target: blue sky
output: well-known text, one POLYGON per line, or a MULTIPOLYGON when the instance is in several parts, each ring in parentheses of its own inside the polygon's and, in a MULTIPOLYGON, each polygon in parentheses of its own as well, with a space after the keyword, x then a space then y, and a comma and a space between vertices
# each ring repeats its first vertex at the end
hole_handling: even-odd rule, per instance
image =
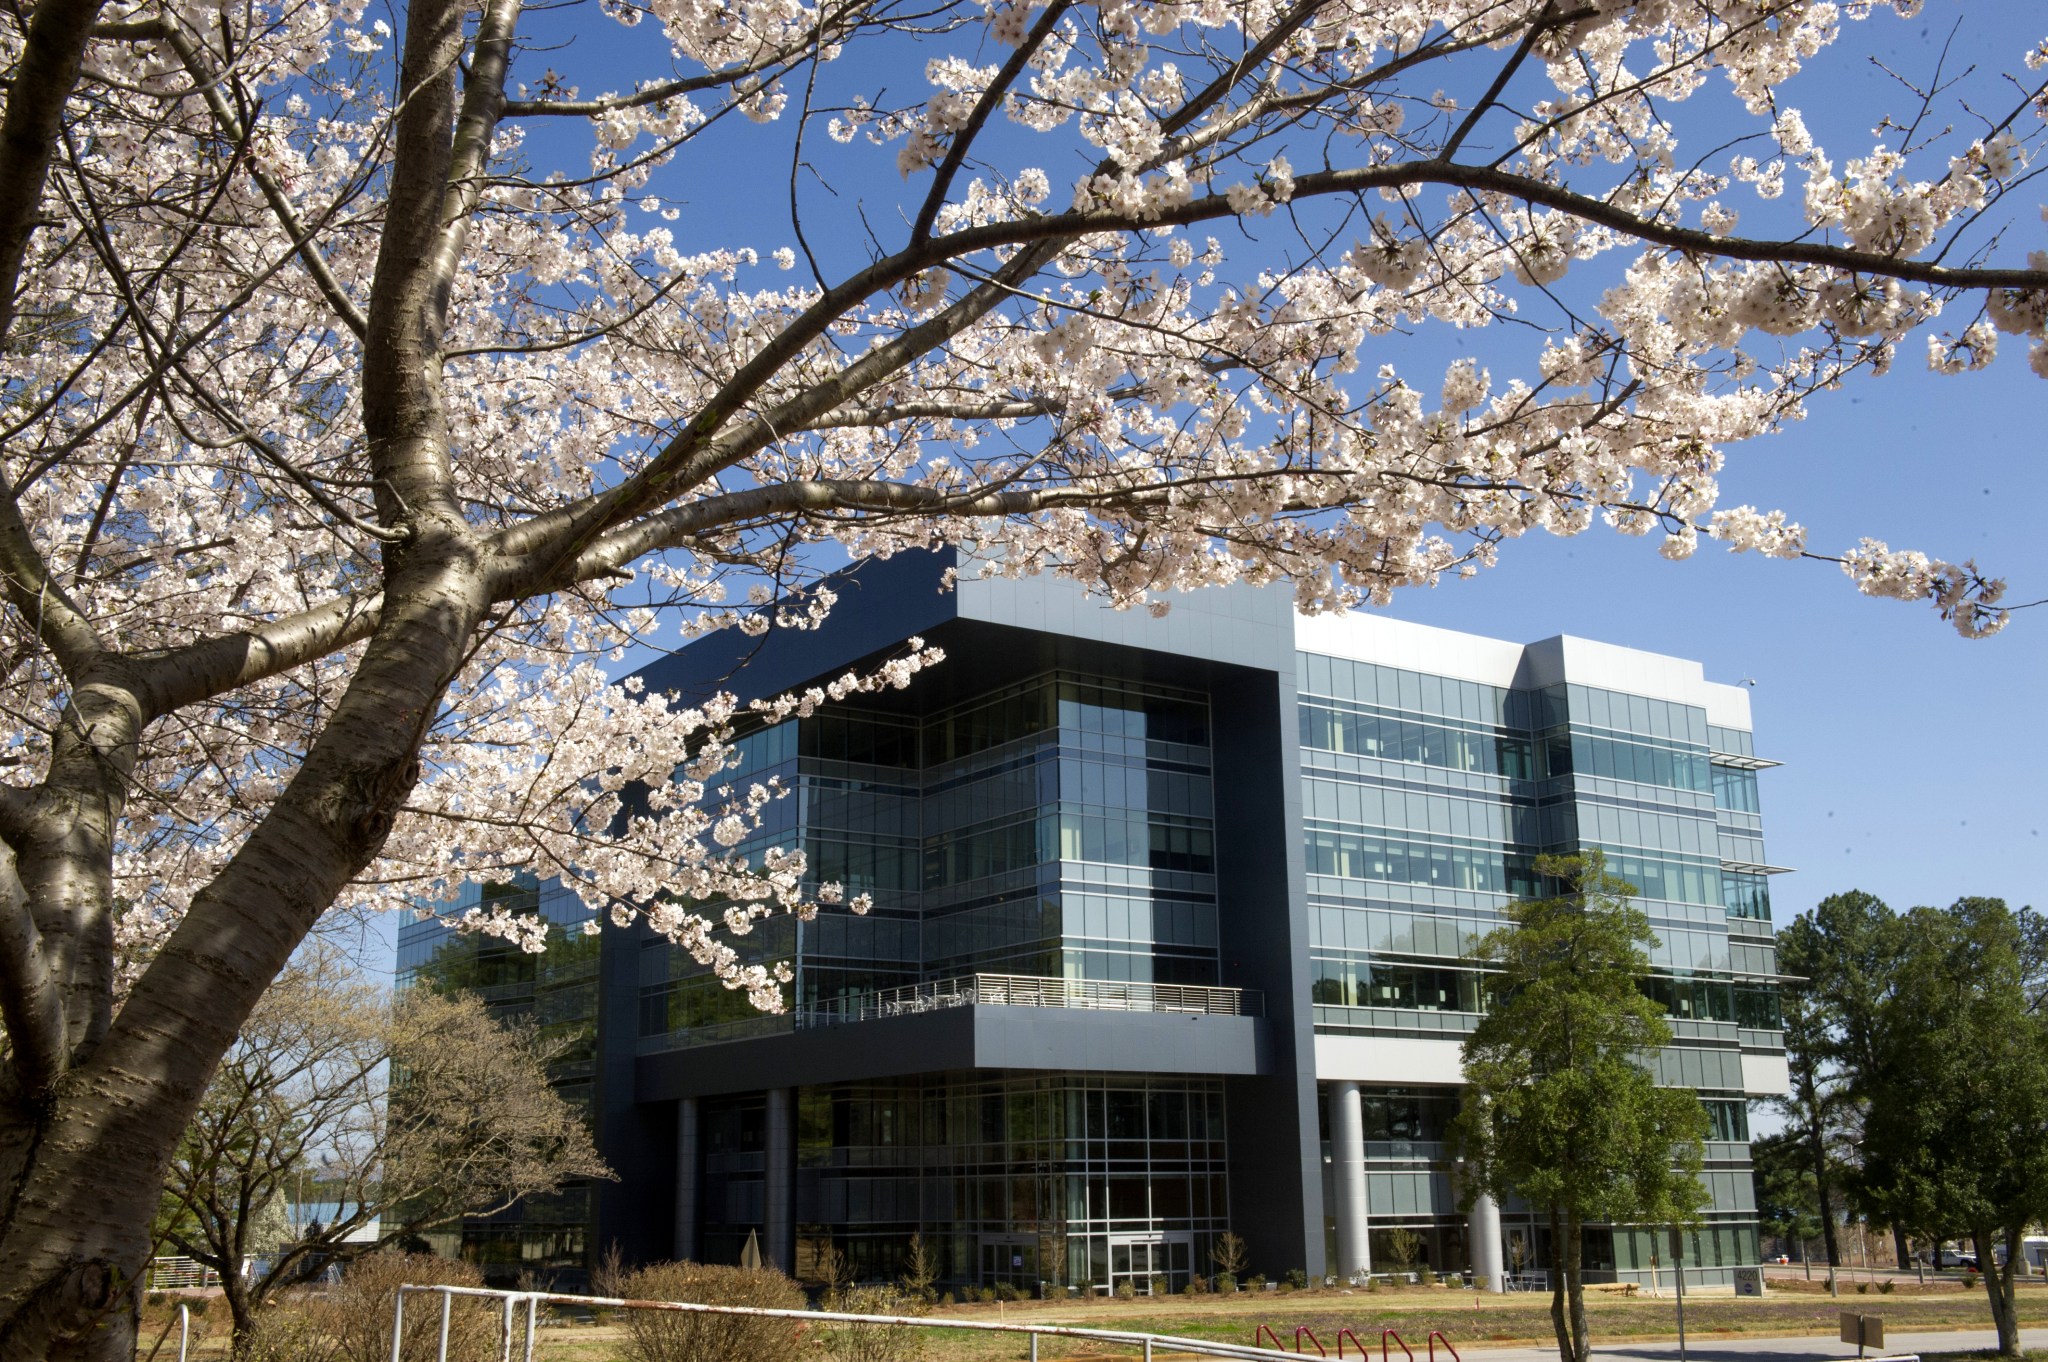
MULTIPOLYGON (((2000 637, 1966 642, 1924 606, 1862 598, 1833 565, 1734 557, 1707 543, 1690 563, 1669 563, 1656 554, 1656 537, 1628 541, 1600 527, 1567 542, 1538 536, 1505 545, 1499 569, 1397 598, 1390 615, 1525 642, 1563 632, 1703 661, 1712 680, 1751 680, 1758 752, 1785 764, 1761 776, 1770 859, 1797 869, 1772 883, 1778 922, 1832 893, 1860 887, 1901 908, 1979 893, 2047 907, 2048 731, 2037 710, 2048 668, 2048 606, 2022 611, 2000 637)), ((1722 504, 1781 508, 1808 526, 1812 549, 1838 553, 1866 535, 1954 561, 1969 557, 2009 580, 2014 603, 2048 598, 2048 557, 2033 519, 2048 502, 2048 383, 2029 374, 2023 347, 2007 349, 1989 372, 1944 378, 1927 372, 1918 342, 1905 349, 1893 374, 1814 400, 1807 420, 1774 437, 1730 448, 1722 504)), ((1782 89, 1839 165, 1871 147, 1878 116, 1905 103, 1891 71, 1917 77, 1931 70, 1952 27, 1967 24, 1961 46, 2017 71, 2019 53, 2043 36, 2042 6, 1931 0, 1918 18, 1850 24, 1842 44, 1782 89)), ((735 121, 650 187, 680 207, 682 249, 789 245, 785 169, 760 143, 786 150, 792 122, 765 129, 735 121)), ((930 177, 897 178, 892 147, 831 149, 817 128, 812 154, 832 172, 844 198, 805 191, 821 219, 859 205, 886 234, 904 202, 912 212, 930 177)), ((1536 342, 1526 330, 1388 337, 1386 354, 1433 398, 1434 376, 1469 343, 1501 379, 1526 370, 1536 342)), ((619 60, 648 36, 599 29, 539 61, 571 72, 586 94, 631 83, 619 60)), ((2004 259, 2043 241, 2038 181, 2000 214, 2014 226, 2004 259)), ((1972 86, 1980 108, 2012 101, 1981 73, 1972 86)), ((536 131, 536 146, 560 137, 583 147, 582 133, 560 124, 536 131)), ((742 282, 772 288, 799 279, 766 267, 742 282)), ((859 232, 824 237, 832 254, 860 252, 859 232)), ((1749 202, 1744 227, 1763 230, 1770 211, 1749 202)), ((1249 277, 1253 263, 1235 250, 1229 276, 1249 277)), ((1709 90, 1695 99, 1703 113, 1726 94, 1709 90)), ((845 63, 830 81, 869 79, 845 63)), ((1966 126, 1952 95, 1940 116, 1966 126)), ((1284 236, 1261 230, 1270 249, 1285 250, 1284 236)))
MULTIPOLYGON (((1656 554, 1656 536, 1628 541, 1599 526, 1568 542, 1537 536, 1506 545, 1498 570, 1397 598, 1391 615, 1525 642, 1563 632, 1701 660, 1713 680, 1751 680, 1759 752, 1786 764, 1761 776, 1770 858, 1798 870, 1773 881, 1778 921, 1846 888, 1863 888, 1900 907, 1980 893, 2047 905, 2043 824, 2048 822, 2048 729, 2035 710, 2048 674, 2048 605, 2021 613, 1999 638, 1966 642, 1927 607, 1861 597, 1834 565, 1734 557, 1708 543, 1686 564, 1656 554)), ((1812 549, 1837 554, 1866 536, 1956 562, 1969 557, 2011 582, 2010 602, 2048 598, 2048 559, 2032 517, 2048 504, 2048 383, 2028 373, 2024 349, 2008 341, 1998 363, 1983 373, 1941 377, 1926 370, 1922 341, 1907 344, 1893 373, 1814 400, 1807 419, 1770 438, 1730 447, 1722 504, 1780 508, 1809 527, 1812 549)), ((1840 166, 1897 133, 1876 131, 1880 117, 1912 112, 1898 79, 1924 80, 1960 24, 1944 77, 1965 75, 1965 51, 1984 64, 1935 105, 1937 122, 1971 127, 1963 107, 2004 110, 2015 96, 1997 80, 2044 31, 2042 6, 1930 0, 1912 21, 1885 14, 1847 25, 1840 43, 1779 89, 1840 166)), ((721 178, 690 177, 676 193, 695 246, 755 243, 764 253, 789 241, 783 168, 763 176, 757 138, 775 142, 792 130, 734 125, 708 151, 742 177, 766 181, 760 198, 736 203, 721 178)), ((852 197, 888 239, 899 214, 914 212, 929 175, 902 182, 893 171, 894 147, 829 149, 820 139, 811 149, 846 198, 806 190, 806 214, 846 210, 852 197)), ((1363 368, 1391 358, 1431 399, 1445 363, 1471 348, 1501 379, 1528 371, 1538 341, 1526 331, 1433 329, 1384 339, 1363 368)), ((1999 256, 2010 259, 2043 240, 2038 180, 1998 210, 2014 229, 1999 256)), ((1795 172, 1784 199, 1767 206, 1734 195, 1749 230, 1789 229, 1801 179, 1795 172)), ((1290 236, 1277 217, 1256 228, 1262 248, 1233 247, 1226 277, 1250 278, 1259 249, 1286 252, 1290 236)), ((1689 117, 1743 119, 1717 80, 1680 111, 1689 117)), ((874 81, 851 61, 831 69, 826 84, 874 81)), ((1611 282, 1617 260, 1574 280, 1579 289, 1611 282)), ((915 98, 920 86, 895 85, 893 99, 915 98)), ((1968 145, 1967 134, 1943 146, 1941 157, 1968 145)), ((788 279, 766 269, 753 283, 788 279)))
MULTIPOLYGON (((1701 660, 1716 681, 1751 679, 1758 752, 1786 764, 1760 776, 1770 859, 1797 871, 1773 879, 1774 915, 1780 923, 1830 894, 1859 887, 1900 908, 1981 894, 2048 906, 2048 725, 2040 711, 2048 677, 2048 605, 2018 612, 2001 636, 1964 641, 1926 607, 1860 597, 1833 565, 1738 558, 1706 543, 1689 563, 1664 562, 1651 543, 1591 531, 1571 541, 1527 539, 1508 546, 1498 571, 1399 599, 1389 613, 1426 623, 1526 641, 1564 632, 1701 660)), ((2010 582, 2010 603, 2048 599, 2048 555, 2036 517, 2048 501, 2048 387, 2010 341, 1990 370, 1956 377, 1929 373, 1920 344, 1904 347, 1894 373, 1814 400, 1806 420, 1773 437, 1728 448, 1723 504, 1782 508, 1807 526, 1812 550, 1839 553, 1865 535, 1955 562, 1969 557, 2010 582)), ((1967 90, 1975 108, 2010 107, 2011 87, 1995 95, 1990 65, 2024 74, 2017 56, 2048 31, 2048 8, 1932 0, 1913 21, 1881 16, 1847 27, 1839 46, 1781 89, 1838 165, 1871 147, 1881 112, 1909 113, 1892 73, 1917 78, 1931 72, 1952 30, 1964 24, 1954 48, 1987 60, 1967 90)), ((2012 228, 2004 259, 2044 244, 2038 179, 2000 211, 2012 228)), ((1938 121, 1967 127, 1958 92, 1936 106, 1938 121)), ((1945 73, 1958 76, 1964 63, 1952 54, 1945 73)))
MULTIPOLYGON (((1701 660, 1714 681, 1750 680, 1758 753, 1786 763, 1760 776, 1770 859, 1797 871, 1773 879, 1774 915, 1780 923, 1832 893, 1860 887, 1899 907, 1984 894, 2047 907, 2048 725, 2040 712, 2048 670, 2048 606, 2018 612, 2003 634, 1981 642, 1961 639, 1927 607, 1861 597, 1833 565, 1740 558, 1708 544, 1688 563, 1661 560, 1652 543, 1591 531, 1573 540, 1525 539, 1505 548, 1499 570, 1396 600, 1391 615, 1525 642, 1563 632, 1701 660)), ((2010 580, 2015 602, 2048 596, 2048 552, 2030 510, 2048 503, 2048 459, 2043 458, 2048 385, 2010 361, 1981 374, 1942 378, 1904 365, 1888 379, 1816 404, 1804 424, 1733 451, 1725 484, 1729 502, 1781 507, 1809 526, 1812 547, 1839 551, 1864 534, 1954 560, 1970 555, 2010 580)))

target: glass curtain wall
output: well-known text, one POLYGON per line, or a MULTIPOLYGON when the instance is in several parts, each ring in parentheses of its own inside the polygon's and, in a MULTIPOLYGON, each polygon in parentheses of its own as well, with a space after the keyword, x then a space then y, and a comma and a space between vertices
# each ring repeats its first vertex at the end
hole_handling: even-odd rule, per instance
MULTIPOLYGON (((592 1120, 598 1012, 598 937, 582 930, 594 916, 562 885, 525 878, 509 883, 471 883, 440 916, 402 924, 398 937, 398 987, 422 986, 473 993, 486 1001, 495 1017, 534 1024, 565 1047, 548 1069, 554 1089, 592 1120), (442 921, 475 907, 544 916, 554 925, 549 950, 533 955, 502 939, 454 932, 442 921)), ((425 1236, 435 1252, 477 1263, 493 1284, 509 1284, 526 1273, 573 1288, 586 1283, 592 1260, 589 1227, 593 1212, 591 1184, 578 1178, 551 1195, 525 1198, 516 1208, 492 1217, 469 1217, 425 1236)))
MULTIPOLYGON (((1201 694, 1056 672, 919 717, 849 702, 782 726, 791 735, 750 739, 751 774, 783 776, 800 817, 773 835, 802 842, 814 882, 834 878, 875 901, 867 916, 825 911, 786 942, 734 942, 766 956, 780 943, 797 967, 795 1018, 844 1011, 875 990, 983 972, 1088 980, 1215 984, 1219 977, 1209 708, 1201 694)), ((1213 1080, 1078 1075, 933 1078, 803 1089, 798 1098, 798 1273, 815 1272, 819 1253, 834 1247, 858 1278, 899 1276, 910 1235, 920 1227, 948 1282, 1036 1289, 1040 1283, 1183 1287, 1227 1219, 1221 1084, 1213 1080)), ((762 1213, 762 1101, 758 1095, 704 1102, 703 1254, 733 1262, 762 1213)), ((644 976, 642 1034, 666 1045, 739 1037, 749 1025, 681 953, 657 943, 644 976)))
MULTIPOLYGON (((1749 1184, 1739 1048, 1771 1048, 1779 1022, 1764 876, 1744 864, 1762 858, 1754 765, 1747 732, 1710 727, 1701 708, 1573 683, 1522 691, 1313 654, 1298 654, 1297 672, 1311 945, 1311 1000, 1318 1031, 1366 1035, 1466 1035, 1479 1018, 1484 980, 1471 948, 1514 900, 1559 891, 1533 874, 1537 854, 1599 848, 1612 872, 1631 882, 1658 938, 1644 991, 1672 1016, 1676 1044, 1659 1059, 1660 1080, 1700 1089, 1717 1123, 1707 1182, 1714 1199, 1696 1264, 1754 1263, 1755 1207, 1749 1184)), ((1447 1087, 1433 1096, 1382 1089, 1364 1092, 1374 1260, 1411 1246, 1439 1265, 1462 1266, 1464 1226, 1431 1139, 1395 1141, 1373 1133, 1379 1112, 1413 1109, 1425 1128, 1455 1096, 1447 1087)), ((1649 1240, 1620 1229, 1588 1245, 1600 1271, 1629 1273, 1649 1240)), ((1504 1206, 1504 1222, 1541 1264, 1541 1228, 1504 1206)))
POLYGON ((749 735, 739 743, 743 764, 723 784, 778 777, 796 793, 771 805, 769 822, 739 852, 802 845, 812 885, 834 880, 874 901, 866 916, 827 910, 809 924, 774 918, 731 943, 747 960, 790 960, 797 969, 792 1017, 763 1019, 681 952, 655 942, 644 965, 640 1035, 653 1046, 704 1043, 802 1024, 813 1014, 841 1014, 875 991, 982 972, 1111 981, 1216 984, 1219 977, 1213 798, 1208 706, 1200 694, 1068 674, 1050 674, 921 717, 847 703, 749 735))
MULTIPOLYGON (((956 1285, 1012 1285, 1036 1295, 1042 1284, 1108 1292, 1128 1280, 1138 1292, 1181 1289, 1195 1271, 1207 1271, 1209 1249, 1228 1224, 1222 1085, 1218 1080, 1136 1075, 1064 1074, 930 1077, 804 1089, 798 1097, 797 1274, 813 1276, 826 1248, 842 1254, 853 1277, 871 1280, 899 1277, 912 1233, 919 1233, 944 1282, 956 1285)), ((702 1130, 706 1157, 706 1258, 735 1262, 749 1230, 760 1224, 760 1099, 742 1098, 706 1104, 702 1130)))

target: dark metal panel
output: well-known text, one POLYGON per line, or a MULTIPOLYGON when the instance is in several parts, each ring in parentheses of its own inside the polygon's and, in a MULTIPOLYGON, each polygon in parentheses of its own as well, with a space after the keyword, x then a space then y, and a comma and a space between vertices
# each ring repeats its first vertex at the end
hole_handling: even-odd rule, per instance
POLYGON ((1263 990, 1272 1055, 1259 1074, 1225 1082, 1232 1228, 1246 1239, 1253 1269, 1272 1276, 1301 1267, 1315 1280, 1326 1271, 1312 1016, 1307 1004, 1309 957, 1307 909, 1301 851, 1293 657, 1275 658, 1279 672, 1219 668, 1213 693, 1219 891, 1224 983, 1263 990))
POLYGON ((669 1103, 686 1096, 709 1096, 760 1090, 767 1086, 804 1086, 969 1069, 1245 1075, 1258 1072, 1270 1050, 1264 1018, 1183 1014, 1103 1013, 1067 1009, 967 1006, 902 1017, 877 1019, 844 1026, 754 1038, 643 1056, 637 1061, 637 1087, 642 1103, 669 1103))
POLYGON ((701 639, 635 673, 652 692, 674 691, 688 704, 720 690, 730 690, 744 700, 773 696, 824 675, 840 671, 853 661, 895 646, 911 635, 926 634, 957 615, 954 594, 939 590, 944 572, 954 564, 954 552, 950 549, 939 552, 909 552, 884 560, 868 559, 826 580, 840 600, 823 627, 814 631, 775 627, 758 639, 729 628, 701 639))
POLYGON ((637 1034, 640 942, 647 930, 639 925, 623 930, 607 925, 602 932, 599 961, 598 1047, 593 1103, 598 1148, 617 1180, 594 1182, 595 1220, 587 1250, 593 1260, 616 1242, 628 1262, 661 1261, 673 1252, 673 1228, 666 1214, 648 1214, 648 1207, 673 1207, 675 1195, 676 1104, 640 1101, 633 1064, 633 1036, 637 1034))

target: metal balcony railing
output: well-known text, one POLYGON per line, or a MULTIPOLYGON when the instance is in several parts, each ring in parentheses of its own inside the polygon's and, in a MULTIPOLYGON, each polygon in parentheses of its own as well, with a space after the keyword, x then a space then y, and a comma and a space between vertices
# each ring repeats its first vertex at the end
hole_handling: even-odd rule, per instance
POLYGON ((1215 986, 1125 982, 982 973, 842 998, 804 1011, 802 1026, 828 1026, 970 1005, 1057 1008, 1102 1011, 1220 1015, 1259 1015, 1263 998, 1255 991, 1215 986))
POLYGON ((1117 1012, 1241 1016, 1263 1016, 1263 996, 1259 991, 1216 986, 1139 983, 983 973, 841 997, 791 1013, 761 1016, 641 1037, 637 1053, 646 1054, 790 1032, 975 1005, 1053 1008, 1117 1012))

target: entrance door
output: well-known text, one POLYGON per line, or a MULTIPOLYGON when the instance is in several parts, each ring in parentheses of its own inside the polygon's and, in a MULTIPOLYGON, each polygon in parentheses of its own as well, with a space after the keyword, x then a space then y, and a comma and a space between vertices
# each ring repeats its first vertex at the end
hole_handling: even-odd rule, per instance
POLYGON ((1127 1280, 1140 1295, 1152 1293, 1155 1279, 1163 1279, 1167 1293, 1177 1293, 1189 1283, 1192 1259, 1191 1235, 1185 1234, 1155 1234, 1151 1235, 1112 1236, 1109 1242, 1110 1267, 1109 1284, 1112 1294, 1127 1280))
POLYGON ((1035 1297, 1040 1279, 1038 1271, 1038 1246, 1036 1240, 1017 1236, 982 1236, 980 1243, 980 1283, 986 1286, 1007 1283, 1023 1289, 1035 1297))

